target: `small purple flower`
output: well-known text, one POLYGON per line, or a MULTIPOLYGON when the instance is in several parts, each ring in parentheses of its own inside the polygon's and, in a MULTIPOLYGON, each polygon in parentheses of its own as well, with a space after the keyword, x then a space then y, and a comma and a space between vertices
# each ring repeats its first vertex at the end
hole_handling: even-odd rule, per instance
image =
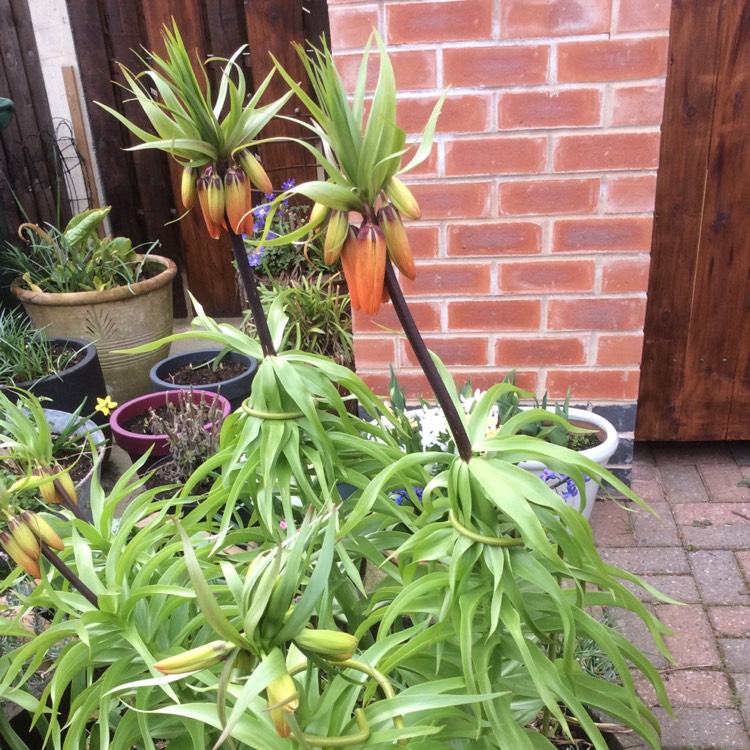
POLYGON ((273 201, 275 196, 274 193, 268 193, 264 194, 264 200, 262 205, 264 205, 273 201))
POLYGON ((294 178, 290 178, 281 183, 281 188, 284 190, 288 190, 293 188, 296 184, 296 182, 294 178))
POLYGON ((265 252, 265 247, 259 247, 253 254, 248 256, 248 263, 251 267, 256 268, 261 264, 262 259, 265 252))

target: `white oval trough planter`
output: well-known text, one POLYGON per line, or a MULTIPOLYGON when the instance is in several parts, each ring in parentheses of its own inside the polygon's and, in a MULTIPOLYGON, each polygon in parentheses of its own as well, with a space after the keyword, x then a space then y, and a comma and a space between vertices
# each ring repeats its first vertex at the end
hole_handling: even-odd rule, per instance
MULTIPOLYGON (((592 479, 587 478, 585 485, 585 496, 582 500, 575 484, 566 477, 551 472, 543 463, 535 461, 525 461, 517 464, 522 468, 538 476, 550 486, 572 507, 580 511, 585 518, 589 521, 600 486, 592 479)), ((618 433, 612 424, 602 416, 583 409, 569 408, 569 421, 576 426, 597 430, 602 442, 597 446, 583 450, 581 453, 604 468, 617 448, 619 441, 618 433)))

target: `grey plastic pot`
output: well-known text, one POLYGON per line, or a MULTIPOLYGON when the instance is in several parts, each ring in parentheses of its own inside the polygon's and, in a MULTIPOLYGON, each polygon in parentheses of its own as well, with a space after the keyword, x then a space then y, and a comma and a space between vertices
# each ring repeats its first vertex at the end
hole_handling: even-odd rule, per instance
MULTIPOLYGON (((74 436, 89 434, 97 448, 97 458, 92 468, 83 479, 76 484, 76 489, 79 507, 86 517, 90 516, 89 502, 91 485, 94 474, 101 480, 101 472, 107 444, 104 434, 100 427, 91 420, 87 420, 74 431, 74 436)), ((55 409, 44 408, 44 413, 52 432, 60 434, 68 425, 73 415, 68 412, 55 409)))

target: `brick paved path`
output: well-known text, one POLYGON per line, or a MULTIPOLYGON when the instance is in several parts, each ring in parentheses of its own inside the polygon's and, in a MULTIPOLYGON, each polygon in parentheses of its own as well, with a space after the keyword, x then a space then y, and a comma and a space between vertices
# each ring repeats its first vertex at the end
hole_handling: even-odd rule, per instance
MULTIPOLYGON (((658 512, 660 521, 642 512, 630 513, 609 500, 596 503, 591 523, 603 558, 638 575, 684 605, 658 603, 643 597, 674 634, 666 639, 677 664, 669 666, 635 624, 622 618, 621 628, 650 655, 661 669, 676 715, 672 719, 660 708, 654 709, 662 722, 663 750, 750 750, 750 443, 715 443, 707 444, 648 444, 636 446, 632 488, 658 512)), ((651 704, 653 696, 643 689, 643 698, 651 704)), ((644 747, 633 741, 628 747, 644 747)))

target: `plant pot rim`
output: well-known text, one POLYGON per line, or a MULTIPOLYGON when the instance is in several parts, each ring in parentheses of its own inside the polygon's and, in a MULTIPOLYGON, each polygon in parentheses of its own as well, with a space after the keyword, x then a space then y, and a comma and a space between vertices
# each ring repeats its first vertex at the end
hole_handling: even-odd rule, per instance
MULTIPOLYGON (((106 440, 102 428, 91 419, 87 419, 79 428, 74 431, 73 435, 79 435, 84 432, 88 432, 91 436, 97 446, 98 460, 88 473, 76 484, 76 488, 80 489, 86 482, 90 481, 95 470, 100 472, 106 450, 106 440)), ((50 420, 58 419, 67 423, 73 415, 69 412, 58 409, 43 407, 44 414, 50 424, 50 427, 55 427, 50 420)))
POLYGON ((28 386, 36 385, 62 376, 62 375, 75 374, 80 370, 88 366, 97 355, 97 351, 94 343, 76 337, 60 336, 47 337, 51 343, 58 343, 64 346, 70 343, 74 344, 80 350, 84 350, 84 357, 81 361, 70 367, 54 372, 49 373, 34 379, 11 384, 9 383, 0 383, 0 389, 7 388, 14 388, 28 390, 28 386))
MULTIPOLYGON (((583 454, 598 464, 605 466, 619 445, 619 435, 611 422, 604 417, 591 411, 570 406, 568 413, 570 423, 579 422, 592 425, 603 431, 605 438, 599 445, 579 451, 583 454)), ((530 470, 541 470, 546 466, 539 461, 525 460, 518 465, 530 470)), ((555 407, 547 407, 547 411, 554 413, 555 407)), ((527 410, 534 407, 521 407, 527 410)))
MULTIPOLYGON (((166 357, 152 366, 149 376, 153 385, 162 387, 169 390, 187 390, 190 386, 166 381, 158 372, 168 363, 181 360, 212 359, 218 354, 224 351, 224 349, 203 349, 184 352, 166 357)), ((255 357, 231 350, 226 353, 226 357, 236 360, 240 359, 248 362, 246 371, 234 377, 219 383, 221 389, 226 390, 243 381, 250 375, 254 375, 259 363, 255 357)), ((215 389, 216 383, 204 384, 203 390, 215 389)))
POLYGON ((134 284, 119 286, 101 291, 67 292, 37 292, 25 289, 19 285, 21 281, 18 277, 11 283, 11 292, 24 304, 56 306, 74 306, 98 304, 123 300, 146 294, 162 287, 171 282, 177 272, 176 264, 170 259, 164 256, 156 255, 149 255, 148 259, 164 265, 164 270, 153 277, 139 281, 134 284))
MULTIPOLYGON (((178 401, 180 392, 189 392, 189 387, 177 390, 157 391, 140 396, 125 402, 117 407, 110 416, 110 423, 114 441, 123 449, 132 454, 142 454, 153 444, 152 457, 165 456, 169 454, 167 434, 142 434, 132 432, 124 428, 123 424, 133 417, 145 413, 148 407, 164 405, 178 401)), ((218 400, 225 420, 232 410, 230 403, 225 397, 214 392, 198 389, 192 389, 193 394, 204 397, 208 400, 218 400)))

